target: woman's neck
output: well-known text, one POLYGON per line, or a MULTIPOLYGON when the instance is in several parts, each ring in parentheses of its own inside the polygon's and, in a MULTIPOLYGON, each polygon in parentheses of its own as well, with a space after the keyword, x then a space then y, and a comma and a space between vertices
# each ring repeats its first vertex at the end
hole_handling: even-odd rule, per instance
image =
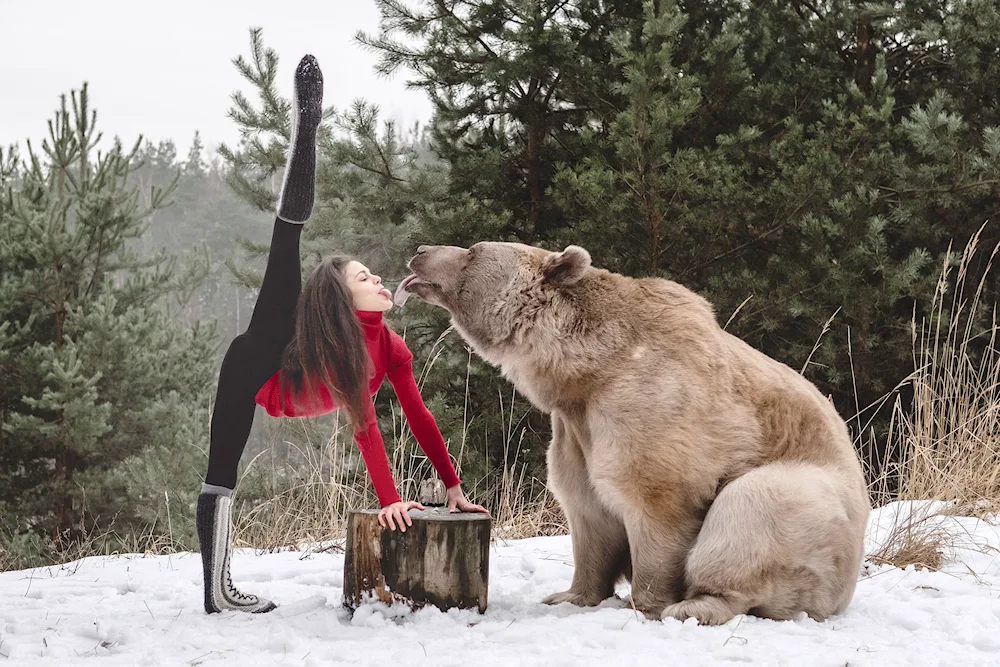
POLYGON ((354 312, 362 322, 379 323, 383 320, 383 313, 379 311, 364 311, 358 310, 354 312))
POLYGON ((383 313, 376 311, 355 311, 358 318, 361 323, 366 335, 369 336, 379 333, 384 326, 383 319, 383 313))

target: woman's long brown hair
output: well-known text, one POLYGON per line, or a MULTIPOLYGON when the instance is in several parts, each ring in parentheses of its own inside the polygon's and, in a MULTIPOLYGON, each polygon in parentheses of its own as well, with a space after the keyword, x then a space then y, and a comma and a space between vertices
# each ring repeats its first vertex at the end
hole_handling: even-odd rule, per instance
POLYGON ((371 367, 362 327, 353 307, 353 300, 343 272, 345 265, 353 259, 342 255, 333 255, 324 259, 306 281, 300 294, 296 311, 296 326, 295 335, 286 347, 282 362, 281 385, 279 394, 283 402, 287 385, 291 387, 293 396, 315 396, 320 386, 325 386, 338 405, 346 408, 355 429, 364 429, 366 408, 371 399, 368 393, 368 383, 371 367))

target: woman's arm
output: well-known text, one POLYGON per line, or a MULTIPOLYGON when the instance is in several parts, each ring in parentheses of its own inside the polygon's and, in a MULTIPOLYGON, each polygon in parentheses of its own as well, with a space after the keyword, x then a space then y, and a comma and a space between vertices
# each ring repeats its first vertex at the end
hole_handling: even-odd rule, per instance
POLYGON ((366 413, 366 426, 363 432, 355 431, 355 441, 361 453, 381 507, 385 507, 401 501, 390 468, 385 447, 374 412, 374 405, 366 413))
POLYGON ((407 512, 412 509, 425 510, 423 505, 415 501, 402 501, 396 489, 389 465, 383 440, 373 411, 369 412, 368 426, 363 436, 355 438, 363 457, 381 506, 378 518, 379 524, 390 529, 405 532, 407 526, 412 525, 412 520, 407 512))
POLYGON ((451 488, 461 483, 452 463, 444 440, 432 414, 423 402, 412 371, 412 354, 408 359, 402 361, 388 372, 388 376, 407 421, 414 436, 447 488, 451 488))
POLYGON ((396 394, 410 428, 422 449, 434 466, 447 489, 447 502, 449 510, 456 511, 489 513, 486 509, 467 500, 461 487, 461 482, 452 464, 446 445, 434 418, 424 403, 419 391, 412 369, 412 354, 400 336, 389 330, 391 344, 390 355, 390 362, 387 374, 396 394))
POLYGON ((449 510, 453 511, 489 513, 485 508, 467 500, 461 487, 461 482, 455 471, 442 436, 431 413, 423 402, 412 371, 412 357, 390 371, 388 375, 407 420, 419 444, 437 471, 447 490, 447 505, 449 510))

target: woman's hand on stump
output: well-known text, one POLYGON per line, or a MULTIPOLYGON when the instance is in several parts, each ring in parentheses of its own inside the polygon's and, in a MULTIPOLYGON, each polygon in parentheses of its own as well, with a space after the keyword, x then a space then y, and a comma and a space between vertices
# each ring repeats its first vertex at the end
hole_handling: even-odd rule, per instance
POLYGON ((414 509, 425 510, 424 506, 418 502, 414 501, 401 501, 389 505, 382 508, 378 515, 378 519, 379 523, 383 528, 387 527, 395 531, 397 524, 401 532, 406 532, 406 526, 412 526, 412 520, 408 514, 409 510, 414 509))
POLYGON ((460 484, 458 484, 446 490, 447 505, 450 512, 472 512, 489 513, 487 509, 471 502, 466 498, 460 484))

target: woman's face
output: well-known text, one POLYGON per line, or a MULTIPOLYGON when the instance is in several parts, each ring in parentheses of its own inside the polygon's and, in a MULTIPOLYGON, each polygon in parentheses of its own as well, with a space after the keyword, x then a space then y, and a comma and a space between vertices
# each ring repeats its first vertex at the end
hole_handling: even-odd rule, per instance
POLYGON ((383 286, 380 277, 371 273, 367 267, 359 262, 352 260, 344 268, 344 276, 353 298, 354 310, 361 311, 383 312, 392 308, 392 293, 383 286))

